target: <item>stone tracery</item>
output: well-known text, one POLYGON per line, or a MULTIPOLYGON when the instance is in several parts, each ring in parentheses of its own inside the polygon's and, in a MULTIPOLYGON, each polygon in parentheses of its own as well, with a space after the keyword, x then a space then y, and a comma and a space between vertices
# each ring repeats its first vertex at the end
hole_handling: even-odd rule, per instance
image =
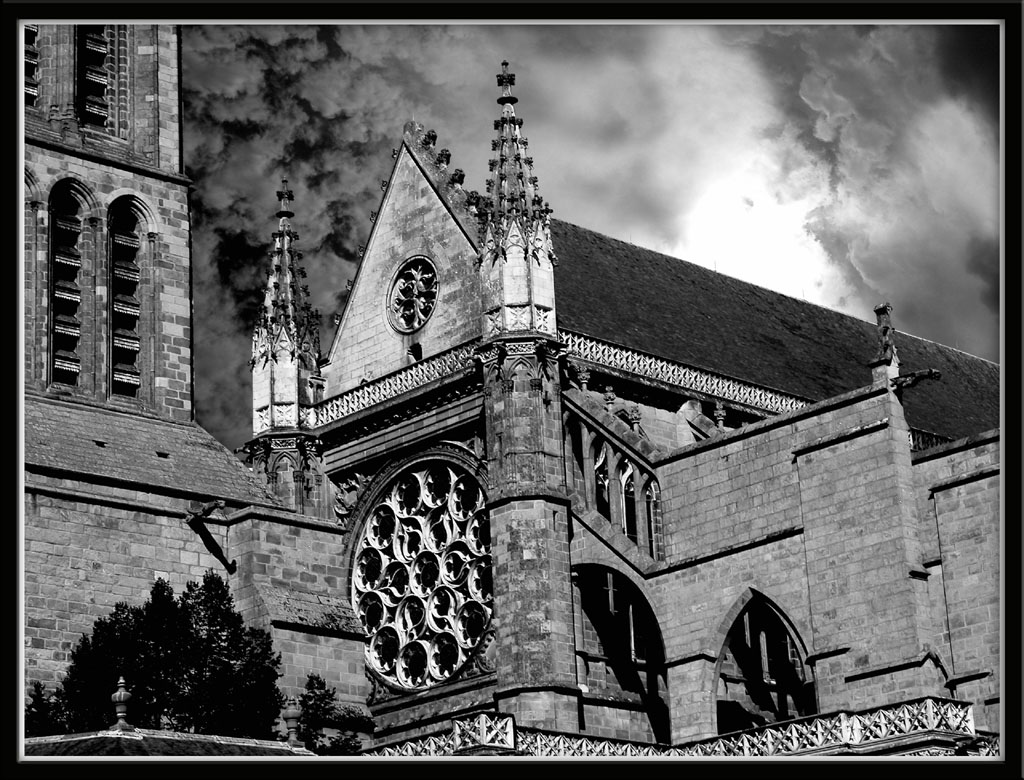
POLYGON ((352 583, 352 603, 370 638, 365 656, 370 667, 390 683, 406 689, 424 689, 450 679, 484 647, 491 619, 492 590, 489 525, 483 493, 476 479, 461 466, 440 459, 412 465, 394 478, 371 510, 356 552, 352 583))
POLYGON ((404 333, 410 333, 420 328, 432 314, 436 303, 438 288, 437 273, 432 263, 424 257, 418 256, 407 260, 397 274, 390 288, 388 315, 393 327, 404 333))

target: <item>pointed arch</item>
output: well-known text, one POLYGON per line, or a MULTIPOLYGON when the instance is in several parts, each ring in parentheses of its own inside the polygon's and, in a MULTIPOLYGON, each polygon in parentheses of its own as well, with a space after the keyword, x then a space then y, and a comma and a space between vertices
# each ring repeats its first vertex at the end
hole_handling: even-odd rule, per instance
POLYGON ((107 281, 108 299, 106 303, 107 343, 106 353, 109 357, 106 378, 110 395, 136 399, 142 386, 142 346, 141 335, 146 329, 142 322, 153 312, 144 312, 141 295, 143 266, 147 266, 148 237, 153 223, 152 215, 146 204, 133 194, 125 194, 114 198, 108 206, 106 225, 107 244, 106 259, 102 272, 107 281))
POLYGON ((26 167, 24 171, 24 199, 28 204, 37 203, 41 203, 43 199, 39 181, 36 175, 31 169, 26 167))
POLYGON ((807 648, 794 623, 776 603, 757 590, 747 588, 732 605, 719 624, 711 645, 718 649, 713 681, 714 719, 720 734, 813 714, 816 710, 813 670, 806 665, 807 648))
POLYGON ((98 215, 99 204, 90 189, 77 179, 67 178, 59 181, 50 189, 47 206, 49 214, 47 336, 48 353, 47 368, 49 382, 65 386, 82 385, 82 341, 89 335, 94 325, 90 318, 86 323, 88 307, 83 306, 83 267, 89 273, 89 261, 94 250, 92 231, 84 228, 98 215))
POLYGON ((586 563, 572 566, 575 611, 577 670, 579 681, 593 695, 615 699, 637 697, 648 720, 651 737, 658 742, 669 742, 671 737, 664 641, 659 621, 642 588, 629 577, 616 569, 602 564, 586 563))

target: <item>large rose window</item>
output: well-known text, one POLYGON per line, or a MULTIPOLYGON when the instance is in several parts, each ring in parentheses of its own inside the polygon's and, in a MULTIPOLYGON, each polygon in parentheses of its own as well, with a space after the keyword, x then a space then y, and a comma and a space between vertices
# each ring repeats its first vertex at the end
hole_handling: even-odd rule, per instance
POLYGON ((492 608, 492 589, 489 526, 483 492, 474 476, 457 464, 438 460, 413 465, 397 475, 371 510, 356 550, 352 592, 353 605, 369 637, 366 653, 368 665, 388 682, 406 689, 425 689, 451 678, 478 652, 483 651, 492 608))

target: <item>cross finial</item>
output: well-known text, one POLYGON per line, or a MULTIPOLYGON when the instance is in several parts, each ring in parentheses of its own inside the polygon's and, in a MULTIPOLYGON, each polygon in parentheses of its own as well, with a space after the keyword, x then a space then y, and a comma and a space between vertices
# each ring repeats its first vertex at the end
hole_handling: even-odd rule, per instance
POLYGON ((277 199, 280 201, 280 208, 277 215, 279 218, 284 217, 290 217, 295 216, 288 205, 295 199, 293 193, 288 187, 288 181, 286 177, 282 177, 281 190, 276 192, 277 199))
POLYGON ((503 73, 497 74, 497 85, 502 88, 502 93, 497 101, 499 105, 510 104, 515 104, 518 99, 511 95, 511 88, 515 83, 515 74, 508 71, 509 64, 507 60, 503 60, 501 64, 503 73))

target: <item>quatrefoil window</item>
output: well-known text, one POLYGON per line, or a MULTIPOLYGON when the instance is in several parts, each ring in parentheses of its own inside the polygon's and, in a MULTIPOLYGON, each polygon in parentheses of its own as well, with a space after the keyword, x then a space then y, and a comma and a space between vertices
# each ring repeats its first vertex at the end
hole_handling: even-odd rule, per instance
POLYGON ((437 302, 438 284, 437 272, 433 264, 425 257, 417 256, 411 258, 404 263, 396 274, 389 289, 387 303, 388 319, 392 326, 401 333, 412 333, 424 325, 434 311, 437 302))
POLYGON ((483 493, 476 478, 460 465, 440 460, 433 460, 411 466, 395 476, 371 510, 356 550, 352 584, 352 602, 369 638, 365 656, 370 667, 394 686, 415 690, 427 688, 451 679, 479 650, 490 625, 493 601, 489 525, 483 493))

